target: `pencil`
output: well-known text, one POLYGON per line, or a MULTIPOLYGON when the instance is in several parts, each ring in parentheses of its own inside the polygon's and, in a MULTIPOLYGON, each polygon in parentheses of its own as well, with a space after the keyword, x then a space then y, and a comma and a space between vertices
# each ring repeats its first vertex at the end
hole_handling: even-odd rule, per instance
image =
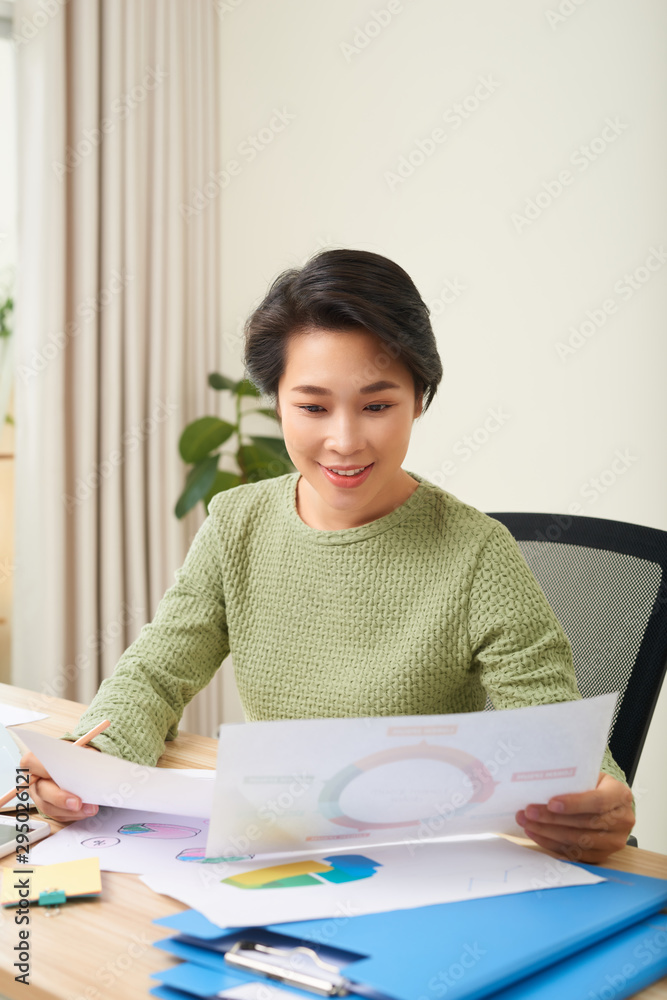
MULTIPOLYGON (((74 745, 80 746, 84 746, 91 740, 105 730, 110 726, 110 720, 104 720, 81 737, 74 741, 74 745)), ((16 788, 13 788, 0 798, 0 809, 4 806, 16 796, 16 788)), ((28 785, 23 787, 30 788, 41 776, 31 774, 28 785)))

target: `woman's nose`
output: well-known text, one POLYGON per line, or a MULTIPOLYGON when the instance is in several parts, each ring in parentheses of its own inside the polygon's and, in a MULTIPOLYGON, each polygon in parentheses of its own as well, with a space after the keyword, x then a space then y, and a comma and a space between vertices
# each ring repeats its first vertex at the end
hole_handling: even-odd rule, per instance
POLYGON ((365 434, 359 422, 356 419, 340 415, 332 420, 326 442, 326 448, 342 457, 351 456, 363 450, 365 446, 365 434))

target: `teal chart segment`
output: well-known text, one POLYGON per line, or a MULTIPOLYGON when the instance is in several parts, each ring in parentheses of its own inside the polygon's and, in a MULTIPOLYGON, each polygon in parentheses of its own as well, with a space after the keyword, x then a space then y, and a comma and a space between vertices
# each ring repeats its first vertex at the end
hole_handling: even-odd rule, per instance
POLYGON ((421 816, 411 819, 389 822, 370 822, 346 815, 340 805, 340 798, 344 790, 355 780, 371 770, 401 761, 416 759, 439 761, 457 767, 469 780, 473 793, 467 802, 456 810, 459 814, 480 802, 486 801, 493 793, 496 784, 483 762, 459 748, 440 746, 422 741, 417 744, 383 750, 360 759, 342 769, 326 782, 319 796, 318 805, 321 814, 333 823, 358 830, 389 829, 419 826, 430 818, 421 816))

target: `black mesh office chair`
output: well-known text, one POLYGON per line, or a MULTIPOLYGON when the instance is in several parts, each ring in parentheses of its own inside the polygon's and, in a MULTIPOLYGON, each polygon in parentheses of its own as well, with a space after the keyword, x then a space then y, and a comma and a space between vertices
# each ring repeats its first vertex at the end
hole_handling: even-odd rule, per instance
POLYGON ((620 692, 609 743, 613 756, 632 784, 667 666, 667 532, 633 524, 589 517, 532 513, 490 513, 510 530, 570 641, 579 690, 584 698, 613 691, 620 692))

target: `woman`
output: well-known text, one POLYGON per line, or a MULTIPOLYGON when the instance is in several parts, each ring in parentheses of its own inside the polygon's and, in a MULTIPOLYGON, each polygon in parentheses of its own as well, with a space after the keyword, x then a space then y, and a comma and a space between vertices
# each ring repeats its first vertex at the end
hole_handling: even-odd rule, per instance
MULTIPOLYGON (((569 643, 507 528, 403 467, 414 420, 428 409, 443 373, 427 309, 407 272, 381 255, 338 249, 319 253, 301 269, 281 274, 246 324, 245 364, 250 379, 275 402, 287 449, 298 472, 219 493, 155 616, 121 658, 69 738, 75 739, 104 718, 112 720, 109 730, 95 739, 93 748, 152 766, 162 753, 164 740, 175 738, 184 706, 209 682, 230 650, 247 719, 433 714, 481 710, 488 693, 497 709, 578 699, 569 643)), ((607 750, 596 790, 529 805, 516 816, 528 836, 544 847, 597 862, 623 846, 634 821, 631 792, 607 750)), ((44 776, 32 790, 38 807, 53 818, 70 821, 97 812, 57 786, 31 754, 23 763, 44 776)))

